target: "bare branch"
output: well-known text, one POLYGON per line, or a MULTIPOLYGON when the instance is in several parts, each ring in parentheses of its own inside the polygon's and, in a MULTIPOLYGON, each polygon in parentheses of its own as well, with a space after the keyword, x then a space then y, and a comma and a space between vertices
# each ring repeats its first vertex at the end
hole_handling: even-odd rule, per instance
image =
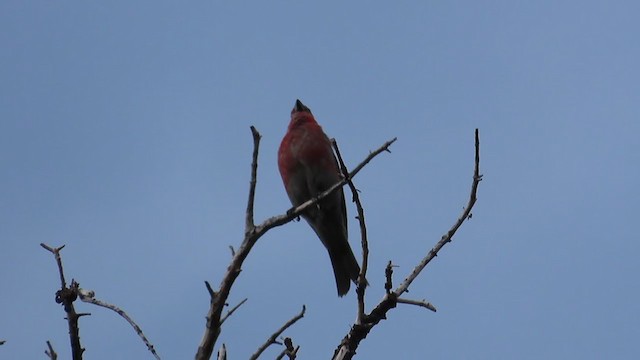
POLYGON ((117 313, 129 323, 147 347, 147 348, 154 356, 157 360, 161 360, 155 349, 154 346, 147 338, 140 327, 125 311, 114 305, 107 303, 95 298, 95 293, 96 292, 82 289, 79 289, 78 293, 81 301, 92 304, 109 309, 117 313))
POLYGON ((227 360, 227 356, 226 347, 224 343, 223 343, 221 348, 219 349, 218 353, 217 360, 227 360))
POLYGON ((68 324, 70 340, 72 351, 72 360, 80 360, 84 351, 80 342, 78 320, 80 316, 87 315, 85 314, 77 314, 74 307, 73 303, 77 298, 79 285, 76 281, 72 281, 71 287, 67 287, 63 269, 62 260, 60 254, 65 245, 57 248, 54 248, 41 242, 40 246, 47 250, 53 254, 57 263, 61 284, 61 289, 56 292, 56 302, 63 305, 67 316, 66 316, 68 324))
POLYGON ((47 250, 53 254, 57 263, 61 282, 61 288, 66 288, 66 282, 63 269, 62 262, 60 255, 60 251, 67 245, 63 245, 57 248, 54 248, 43 243, 39 244, 47 250))
MULTIPOLYGON (((272 228, 285 224, 300 216, 303 211, 328 196, 346 183, 345 178, 318 196, 295 208, 289 209, 286 214, 272 217, 257 226, 253 225, 253 207, 255 196, 255 188, 257 173, 257 161, 260 136, 253 126, 252 131, 254 142, 249 197, 247 207, 245 235, 242 243, 237 250, 230 263, 212 302, 206 317, 206 327, 195 358, 199 360, 205 360, 210 359, 213 349, 221 330, 221 314, 232 287, 241 271, 242 264, 259 238, 272 228)), ((384 151, 388 151, 388 147, 397 139, 394 138, 372 153, 350 173, 348 179, 352 178, 377 155, 384 151)))
POLYGON ((397 303, 402 303, 407 304, 414 305, 426 308, 434 312, 436 312, 437 311, 435 307, 435 306, 423 299, 424 300, 416 300, 400 298, 397 298, 397 303))
POLYGON ((389 294, 393 286, 392 284, 393 268, 398 266, 392 264, 392 261, 389 261, 385 269, 385 290, 387 294, 389 294))
POLYGON ((352 193, 352 198, 356 205, 358 215, 357 218, 359 222, 361 237, 362 257, 362 261, 360 273, 358 277, 358 282, 356 290, 358 306, 358 312, 357 323, 362 324, 365 314, 365 291, 367 283, 366 278, 366 274, 368 266, 368 258, 369 252, 366 226, 363 206, 360 201, 358 191, 348 174, 350 174, 341 156, 336 140, 332 139, 331 141, 337 156, 343 176, 346 178, 348 185, 352 193))
MULTIPOLYGON (((259 145, 261 136, 254 126, 250 127, 252 133, 254 145, 251 168, 251 174, 249 195, 247 204, 245 230, 252 229, 254 226, 254 209, 255 193, 257 181, 257 173, 258 161, 259 145)), ((232 251, 233 254, 233 248, 232 251)))
MULTIPOLYGON (((389 291, 391 288, 392 266, 391 262, 387 265, 386 274, 387 283, 385 286, 387 289, 387 293, 370 314, 365 316, 365 323, 361 324, 355 323, 352 327, 349 332, 342 340, 340 344, 334 353, 333 359, 352 359, 359 344, 368 334, 373 327, 386 317, 387 312, 396 306, 399 301, 399 296, 406 292, 409 286, 426 266, 437 254, 446 243, 450 242, 453 236, 464 221, 470 218, 471 211, 477 199, 476 197, 478 185, 482 178, 479 172, 479 166, 480 160, 479 151, 479 133, 477 128, 475 131, 475 163, 473 179, 470 196, 468 202, 461 215, 450 229, 436 244, 421 261, 413 271, 397 289, 393 291, 389 291)), ((417 304, 412 300, 407 300, 403 299, 402 302, 416 305, 425 306, 422 304, 417 304)))
POLYGON ((297 346, 294 348, 291 338, 288 337, 284 339, 284 341, 285 349, 280 353, 276 359, 276 360, 280 360, 284 358, 284 356, 288 356, 290 360, 295 360, 300 346, 297 346))
POLYGON ((228 318, 241 306, 249 299, 247 298, 245 298, 239 303, 227 312, 227 314, 220 320, 221 326, 226 320, 228 318))
POLYGON ((205 285, 207 289, 211 299, 211 301, 212 303, 215 297, 216 297, 216 293, 215 292, 208 281, 205 281, 205 285))
POLYGON ((288 321, 279 329, 270 336, 265 343, 261 345, 258 349, 250 358, 250 360, 256 360, 270 345, 278 343, 275 340, 288 328, 303 317, 306 310, 306 307, 303 305, 301 312, 292 318, 288 321))
POLYGON ((48 348, 49 349, 45 350, 45 354, 49 357, 50 360, 57 360, 57 354, 54 350, 50 342, 50 341, 47 340, 46 343, 48 348))

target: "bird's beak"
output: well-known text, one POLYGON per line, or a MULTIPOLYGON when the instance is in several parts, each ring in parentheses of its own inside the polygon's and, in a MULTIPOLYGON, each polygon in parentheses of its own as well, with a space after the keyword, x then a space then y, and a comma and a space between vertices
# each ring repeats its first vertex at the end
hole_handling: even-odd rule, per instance
POLYGON ((292 112, 300 112, 305 111, 310 113, 311 112, 309 108, 302 103, 299 99, 297 99, 294 107, 292 112))

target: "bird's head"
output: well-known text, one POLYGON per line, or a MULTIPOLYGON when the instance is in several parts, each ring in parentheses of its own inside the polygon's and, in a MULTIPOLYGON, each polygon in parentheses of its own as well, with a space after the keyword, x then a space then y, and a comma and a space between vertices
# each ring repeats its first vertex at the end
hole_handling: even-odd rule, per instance
POLYGON ((295 104, 291 112, 291 121, 288 128, 292 128, 307 123, 316 123, 313 115, 308 107, 304 105, 301 101, 297 99, 295 104))

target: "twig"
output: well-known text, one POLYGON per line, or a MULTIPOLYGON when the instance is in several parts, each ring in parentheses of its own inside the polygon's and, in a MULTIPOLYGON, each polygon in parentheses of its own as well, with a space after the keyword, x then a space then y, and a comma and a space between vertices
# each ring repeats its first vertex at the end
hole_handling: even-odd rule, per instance
POLYGON ((392 261, 389 261, 385 269, 385 288, 386 294, 389 294, 393 286, 392 284, 393 268, 396 266, 392 264, 392 261))
MULTIPOLYGON (((255 227, 253 217, 253 210, 255 198, 255 191, 257 180, 257 164, 260 135, 255 128, 251 127, 254 143, 254 147, 252 159, 249 195, 245 220, 245 235, 242 243, 235 253, 229 265, 207 313, 205 331, 195 356, 196 360, 205 360, 210 359, 216 342, 220 332, 222 311, 234 283, 241 271, 242 264, 259 238, 272 228, 283 225, 300 216, 305 210, 331 194, 347 182, 343 179, 318 196, 294 208, 289 209, 285 214, 269 218, 259 225, 255 227)), ((384 151, 388 151, 388 147, 397 139, 392 139, 372 153, 350 173, 348 178, 352 178, 377 155, 384 151)))
POLYGON ((297 346, 294 348, 291 338, 288 337, 284 339, 284 341, 285 349, 280 353, 276 359, 276 360, 280 360, 284 358, 284 356, 288 356, 290 360, 295 360, 300 346, 297 346))
POLYGON ((217 360, 227 360, 227 356, 226 347, 224 343, 223 343, 221 348, 219 349, 218 353, 217 360))
POLYGON ((424 300, 416 300, 400 298, 397 298, 397 303, 402 303, 407 304, 414 305, 426 308, 434 312, 438 311, 435 307, 435 306, 423 299, 424 300))
POLYGON ((114 305, 107 303, 95 298, 95 292, 79 289, 79 296, 81 301, 92 304, 109 309, 117 313, 123 318, 132 326, 134 330, 142 340, 149 350, 157 360, 161 360, 154 347, 154 346, 147 338, 140 327, 125 311, 114 305))
POLYGON ((78 293, 78 282, 72 281, 71 287, 67 287, 66 284, 60 252, 63 249, 65 245, 57 248, 54 248, 41 242, 40 246, 47 250, 53 254, 57 263, 61 284, 61 289, 56 292, 56 302, 62 304, 66 312, 73 360, 80 360, 84 351, 80 342, 78 322, 79 317, 86 314, 77 314, 74 307, 73 302, 77 299, 78 293))
POLYGON ((228 318, 241 306, 249 299, 247 298, 245 298, 239 303, 227 312, 227 314, 220 320, 221 324, 223 324, 226 320, 228 318))
POLYGON ((306 307, 303 305, 301 312, 292 318, 288 321, 279 329, 270 336, 265 343, 262 344, 250 358, 250 360, 256 360, 262 353, 265 350, 271 345, 277 343, 276 339, 288 328, 303 317, 306 310, 306 307))
POLYGON ((254 227, 254 209, 255 193, 257 181, 258 156, 259 150, 259 145, 261 136, 254 126, 250 127, 252 133, 253 141, 254 145, 252 157, 250 187, 248 200, 247 204, 245 230, 250 229, 254 227))
POLYGON ((349 172, 342 158, 339 148, 335 139, 332 139, 331 141, 339 162, 342 173, 346 177, 347 183, 352 193, 352 198, 356 205, 358 215, 357 216, 359 223, 361 236, 362 258, 362 263, 360 273, 358 277, 358 282, 356 290, 358 306, 358 312, 357 323, 360 324, 364 321, 365 311, 365 291, 367 283, 366 276, 368 265, 368 258, 369 252, 366 226, 363 206, 362 206, 357 189, 349 176, 348 177, 349 172))
MULTIPOLYGON (((399 296, 406 292, 409 286, 426 266, 437 254, 446 243, 450 242, 453 236, 465 220, 469 219, 469 215, 477 199, 476 197, 478 185, 482 178, 479 172, 480 156, 479 135, 478 129, 475 130, 475 162, 473 179, 470 196, 468 202, 461 215, 450 229, 436 244, 421 261, 412 272, 396 290, 388 292, 366 318, 366 323, 362 324, 354 324, 347 335, 343 338, 340 344, 334 353, 333 359, 351 359, 353 356, 360 342, 367 336, 371 329, 386 317, 387 312, 396 306, 399 301, 399 296)), ((391 284, 391 262, 387 267, 387 282, 391 284)))
POLYGON ((215 292, 208 281, 205 281, 205 285, 210 296, 211 300, 211 302, 213 302, 216 296, 216 294, 215 292))
POLYGON ((46 341, 46 343, 48 348, 49 349, 45 350, 45 354, 48 356, 50 360, 57 360, 57 354, 54 350, 50 342, 51 341, 46 341))

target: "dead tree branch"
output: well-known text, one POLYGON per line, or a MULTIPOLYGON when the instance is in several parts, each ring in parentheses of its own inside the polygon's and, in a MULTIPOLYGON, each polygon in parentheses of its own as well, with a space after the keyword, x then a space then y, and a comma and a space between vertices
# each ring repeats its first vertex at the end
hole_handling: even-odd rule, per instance
POLYGON ((280 360, 284 358, 284 356, 288 356, 289 360, 295 360, 300 346, 298 346, 294 347, 291 338, 288 337, 284 339, 284 341, 285 349, 280 353, 276 359, 276 360, 280 360))
POLYGON ((57 354, 54 350, 49 340, 46 343, 48 348, 49 349, 45 350, 45 354, 49 357, 50 360, 57 360, 57 354))
POLYGON ((365 291, 367 283, 366 279, 366 275, 368 267, 368 259, 369 251, 366 224, 365 221, 364 210, 360 200, 358 191, 351 179, 349 175, 349 172, 343 160, 336 141, 332 138, 332 143, 343 175, 346 179, 349 187, 352 193, 352 199, 356 206, 358 214, 356 218, 358 219, 360 228, 362 253, 361 271, 358 277, 358 283, 356 289, 358 304, 358 312, 357 323, 362 324, 365 314, 365 291))
POLYGON ((256 360, 270 345, 279 343, 276 340, 284 331, 295 323, 303 317, 306 310, 306 307, 303 305, 301 312, 292 318, 288 321, 280 328, 269 337, 256 351, 250 358, 250 360, 256 360))
POLYGON ((234 283, 241 271, 242 265, 248 254, 259 238, 272 228, 286 224, 301 215, 303 211, 312 206, 346 184, 348 179, 352 178, 377 155, 384 151, 388 151, 389 146, 397 139, 388 141, 375 151, 371 153, 346 177, 318 196, 294 208, 289 209, 285 214, 269 218, 260 225, 254 225, 254 207, 257 176, 259 145, 261 135, 252 125, 251 129, 254 145, 251 167, 251 175, 245 222, 244 240, 233 256, 231 261, 217 291, 211 289, 212 301, 206 319, 206 327, 195 357, 198 360, 206 360, 210 359, 216 342, 221 330, 221 323, 222 311, 234 283))
MULTIPOLYGON (((386 271, 387 283, 384 287, 388 287, 387 293, 374 309, 367 315, 365 315, 364 323, 355 322, 349 332, 342 340, 334 353, 333 360, 351 359, 355 354, 360 342, 366 337, 373 327, 386 318, 388 311, 396 307, 400 296, 405 293, 411 284, 431 260, 435 258, 444 245, 452 241, 453 236, 464 221, 470 218, 471 211, 477 199, 477 189, 482 177, 479 171, 480 161, 480 156, 479 133, 477 128, 475 131, 475 162, 472 185, 468 202, 463 211, 454 224, 442 237, 436 244, 419 263, 401 285, 393 291, 389 291, 392 287, 391 282, 392 266, 390 261, 386 271)), ((424 305, 418 301, 403 299, 400 302, 423 306, 429 308, 426 304, 424 305)))
POLYGON ((157 360, 160 360, 160 358, 156 351, 154 346, 148 339, 143 332, 141 328, 125 311, 114 305, 105 302, 95 298, 95 292, 79 289, 78 294, 82 302, 90 303, 102 307, 109 309, 115 312, 123 318, 130 324, 149 350, 157 360))
POLYGON ((73 360, 80 360, 84 351, 81 345, 79 333, 78 320, 81 316, 89 314, 80 314, 76 313, 73 303, 77 298, 79 285, 77 282, 73 281, 70 287, 67 286, 64 274, 60 251, 64 248, 64 244, 60 247, 56 248, 51 247, 43 243, 39 244, 54 255, 58 267, 61 284, 61 289, 56 292, 56 302, 63 305, 67 318, 73 360))

